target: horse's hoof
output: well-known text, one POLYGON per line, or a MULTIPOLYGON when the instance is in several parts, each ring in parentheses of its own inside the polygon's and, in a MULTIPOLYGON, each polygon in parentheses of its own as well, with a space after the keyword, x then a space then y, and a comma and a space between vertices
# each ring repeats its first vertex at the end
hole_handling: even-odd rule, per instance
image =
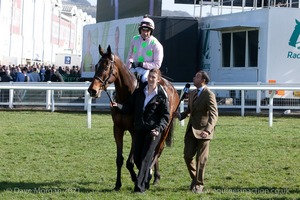
POLYGON ((116 185, 114 188, 115 191, 120 191, 121 187, 121 185, 116 185))
POLYGON ((156 179, 153 181, 153 185, 159 185, 160 181, 159 179, 156 179))

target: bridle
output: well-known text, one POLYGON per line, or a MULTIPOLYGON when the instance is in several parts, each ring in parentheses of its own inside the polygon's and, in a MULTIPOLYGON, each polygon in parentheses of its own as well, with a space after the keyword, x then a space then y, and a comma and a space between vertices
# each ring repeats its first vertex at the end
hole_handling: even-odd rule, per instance
MULTIPOLYGON (((109 78, 110 79, 112 75, 115 76, 113 73, 114 65, 114 57, 112 54, 112 60, 108 59, 106 60, 109 60, 110 64, 109 74, 107 78, 104 80, 103 80, 98 76, 95 74, 94 79, 95 79, 99 80, 102 84, 101 88, 106 91, 106 87, 104 86, 111 84, 111 82, 109 82, 109 78)), ((100 61, 101 62, 103 58, 101 58, 100 61)))
MULTIPOLYGON (((98 76, 97 76, 95 72, 94 80, 95 79, 99 80, 102 84, 102 86, 98 89, 100 89, 104 90, 107 94, 109 98, 111 103, 113 103, 113 102, 108 92, 107 93, 106 85, 108 85, 112 83, 108 80, 112 77, 110 76, 115 76, 115 74, 113 72, 115 62, 114 57, 114 55, 110 55, 112 56, 112 60, 111 60, 107 58, 107 59, 110 63, 109 75, 108 76, 105 80, 103 80, 98 76)), ((100 62, 104 59, 102 58, 101 57, 100 62)))

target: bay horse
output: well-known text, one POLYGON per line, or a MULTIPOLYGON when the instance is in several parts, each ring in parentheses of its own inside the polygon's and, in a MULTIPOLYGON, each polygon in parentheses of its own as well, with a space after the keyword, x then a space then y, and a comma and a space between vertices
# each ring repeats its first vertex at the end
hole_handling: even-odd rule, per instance
MULTIPOLYGON (((125 65, 118 56, 113 54, 109 45, 105 53, 100 44, 98 48, 101 58, 95 66, 95 74, 88 89, 90 96, 96 98, 101 96, 101 92, 106 90, 106 89, 110 84, 114 83, 115 89, 115 102, 123 104, 132 94, 137 86, 137 80, 135 76, 125 65)), ((116 109, 111 108, 111 112, 113 123, 113 130, 117 151, 116 166, 117 164, 117 176, 114 190, 120 190, 122 185, 121 180, 121 169, 124 161, 123 152, 123 138, 125 131, 129 131, 131 135, 131 148, 126 163, 126 167, 129 171, 133 182, 135 182, 137 178, 134 170, 133 151, 134 128, 133 123, 133 114, 125 114, 120 112, 116 109)), ((158 162, 158 159, 162 152, 165 142, 170 144, 173 127, 173 121, 174 120, 170 120, 169 124, 162 134, 161 140, 156 149, 152 165, 154 165, 154 184, 158 184, 160 177, 158 162)), ((176 108, 176 105, 179 104, 179 96, 173 85, 166 79, 162 78, 160 83, 167 93, 169 101, 169 109, 172 119, 172 115, 176 108)), ((112 101, 110 96, 109 95, 110 101, 112 101)))

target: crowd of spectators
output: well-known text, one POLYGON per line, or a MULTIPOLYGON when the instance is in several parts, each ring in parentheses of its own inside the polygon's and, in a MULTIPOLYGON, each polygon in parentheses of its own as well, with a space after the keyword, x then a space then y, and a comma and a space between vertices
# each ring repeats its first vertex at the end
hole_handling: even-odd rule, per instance
MULTIPOLYGON (((68 67, 69 66, 64 67, 52 65, 48 66, 39 64, 35 64, 33 65, 16 65, 18 66, 12 65, 0 65, 0 82, 46 82, 50 81, 53 82, 72 82, 70 81, 76 82, 81 78, 80 69, 78 66, 68 67)), ((0 102, 8 102, 9 94, 9 90, 3 88, 0 92, 0 102)), ((22 101, 26 93, 26 90, 17 90, 15 96, 18 101, 22 101)))
POLYGON ((60 66, 58 67, 54 65, 49 65, 35 64, 31 65, 25 64, 27 65, 2 65, 0 68, 0 82, 11 82, 9 81, 18 82, 42 82, 53 81, 51 82, 77 81, 80 77, 80 69, 78 66, 68 67, 69 66, 62 67, 60 66))

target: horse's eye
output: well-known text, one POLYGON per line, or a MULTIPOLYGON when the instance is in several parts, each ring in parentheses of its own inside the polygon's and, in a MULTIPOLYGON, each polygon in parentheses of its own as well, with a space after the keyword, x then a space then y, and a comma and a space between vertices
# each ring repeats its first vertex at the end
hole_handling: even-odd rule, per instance
POLYGON ((104 70, 108 70, 109 68, 109 63, 107 61, 104 66, 104 70))

